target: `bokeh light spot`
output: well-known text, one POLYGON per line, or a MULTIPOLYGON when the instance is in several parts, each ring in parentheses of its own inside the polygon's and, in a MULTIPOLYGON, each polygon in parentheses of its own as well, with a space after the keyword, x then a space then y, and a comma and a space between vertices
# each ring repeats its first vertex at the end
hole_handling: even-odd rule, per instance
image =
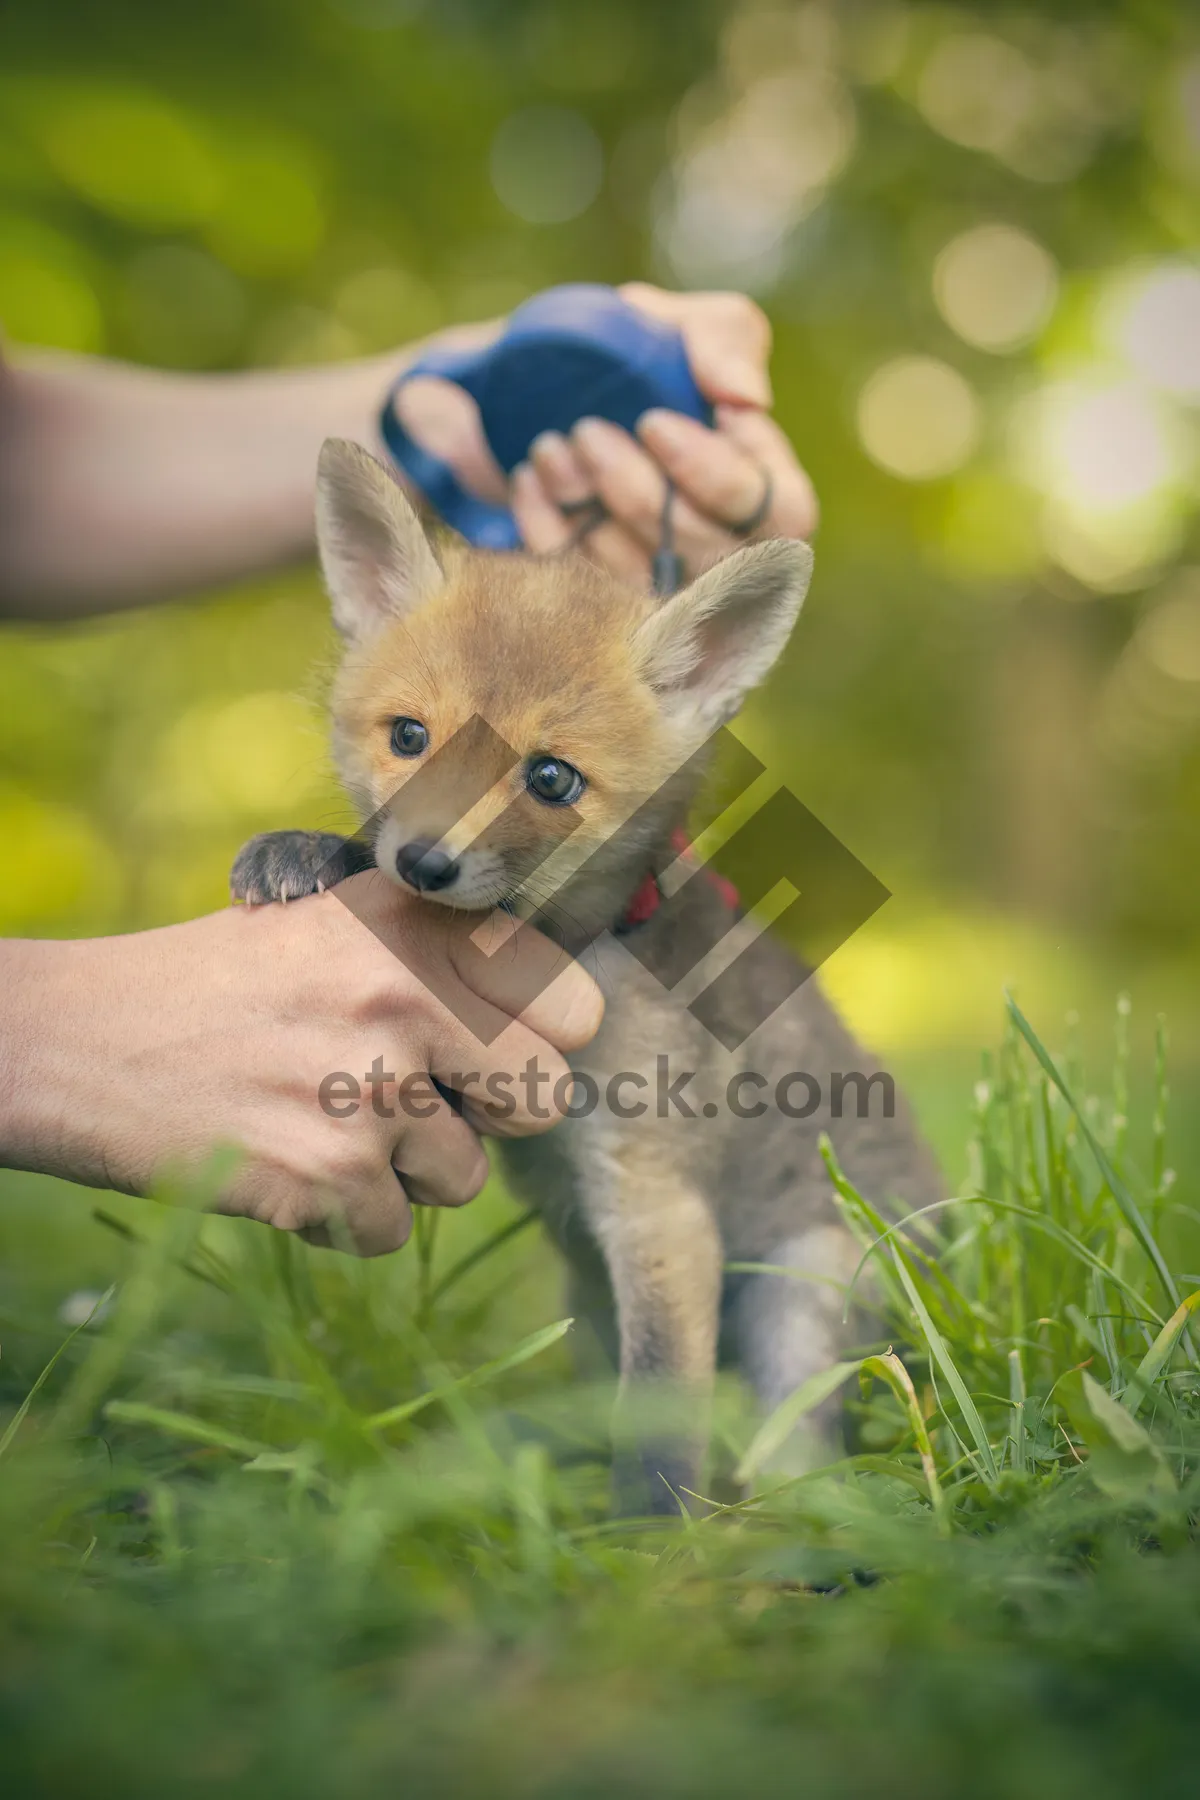
POLYGON ((880 467, 905 480, 931 480, 950 473, 967 461, 979 439, 979 409, 973 390, 959 373, 938 359, 916 355, 898 358, 881 366, 869 377, 860 394, 857 411, 858 432, 868 454, 880 467))
POLYGON ((1051 382, 1014 409, 1012 451, 1014 469, 1043 495, 1042 535, 1051 556, 1082 583, 1099 591, 1127 591, 1142 585, 1179 547, 1192 460, 1190 444, 1170 406, 1139 382, 1100 371, 1051 382))
POLYGON ((1066 380, 1048 385, 1037 404, 1042 483, 1053 494, 1082 511, 1097 513, 1137 504, 1165 486, 1177 472, 1177 447, 1162 407, 1134 381, 1066 380))
POLYGON ((83 814, 6 784, 0 787, 0 834, 5 845, 4 880, 0 885, 0 932, 22 930, 35 926, 42 930, 66 927, 83 915, 93 922, 111 917, 121 889, 120 867, 111 851, 83 814))
POLYGON ((283 275, 307 264, 324 239, 327 221, 318 171, 305 143, 285 138, 226 149, 227 180, 221 203, 207 233, 210 247, 222 261, 247 278, 283 275))
POLYGON ((62 99, 45 118, 43 135, 47 155, 62 180, 98 208, 123 221, 148 228, 190 225, 210 217, 221 197, 222 175, 218 159, 200 128, 179 109, 153 93, 117 87, 77 91, 62 99))
POLYGON ((214 822, 233 816, 267 818, 286 811, 322 785, 326 766, 324 733, 313 709, 292 695, 274 690, 248 694, 222 704, 201 701, 176 721, 163 738, 149 811, 176 821, 183 818, 214 822))
POLYGON ((1168 261, 1124 288, 1114 304, 1108 334, 1138 374, 1154 386, 1188 401, 1200 401, 1200 267, 1190 263, 1168 261))
POLYGON ((996 223, 977 226, 952 239, 937 256, 933 272, 933 294, 940 313, 958 336, 971 345, 995 353, 1009 352, 1029 342, 1047 321, 1053 309, 1057 292, 1057 271, 1053 258, 1029 235, 1009 225, 996 223))
POLYGON ((81 258, 70 242, 51 229, 8 216, 0 220, 0 318, 5 334, 17 341, 81 352, 95 352, 104 347, 105 329, 99 302, 81 258))
POLYGON ((961 145, 998 154, 1009 149, 1032 111, 1034 96, 1033 70, 1022 53, 1006 41, 985 33, 952 33, 935 45, 922 70, 917 93, 919 109, 931 125, 942 135, 961 145))
POLYGON ((935 44, 922 69, 916 89, 917 106, 934 129, 953 142, 988 153, 1031 181, 1060 182, 1077 176, 1093 156, 1103 134, 1124 119, 1126 87, 1112 73, 1113 54, 1095 34, 1042 31, 1040 44, 1026 50, 996 35, 978 31, 951 31, 935 44))
POLYGON ((856 111, 845 85, 819 70, 799 69, 757 79, 729 110, 697 132, 679 157, 657 232, 676 276, 692 284, 729 282, 758 291, 769 285, 781 271, 788 232, 812 211, 849 160, 857 137, 856 111))
POLYGON ((491 179, 498 198, 517 217, 531 224, 556 224, 578 217, 593 203, 599 191, 603 173, 603 151, 597 134, 581 113, 568 108, 538 104, 519 110, 504 120, 493 138, 490 156, 491 179))

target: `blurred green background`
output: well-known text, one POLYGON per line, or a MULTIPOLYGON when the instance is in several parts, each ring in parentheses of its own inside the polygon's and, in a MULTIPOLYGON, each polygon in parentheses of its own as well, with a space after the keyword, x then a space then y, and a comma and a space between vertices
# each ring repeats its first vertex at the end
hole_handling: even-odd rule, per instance
MULTIPOLYGON (((784 665, 737 725, 754 752, 892 889, 893 899, 830 960, 827 983, 864 1036, 908 1084, 952 1175, 962 1173, 980 1048, 996 1036, 1005 981, 1056 1050, 1068 1016, 1106 1099, 1090 1115, 1150 1216, 1176 1232, 1200 1169, 1200 955, 1195 900, 1200 805, 1200 261, 1200 18, 1180 0, 949 7, 737 0, 267 0, 0 0, 0 329, 7 341, 202 373, 352 358, 506 308, 545 284, 576 278, 749 288, 772 317, 778 409, 823 499, 816 582, 784 665), (1160 1008, 1170 1019, 1177 1207, 1134 1167, 1148 1137, 1149 1038, 1160 1008), (1112 1001, 1131 993, 1135 1080, 1109 1084, 1112 1001)), ((360 1418, 480 1364, 556 1316, 557 1261, 531 1232, 473 1270, 413 1349, 422 1248, 362 1265, 248 1225, 187 1214, 0 1173, 0 1425, 111 1281, 122 1290, 39 1393, 0 1481, 0 1761, 14 1796, 320 1793, 683 1794, 1174 1795, 1184 1792, 1199 1660, 1195 1544, 1169 1506, 1113 1524, 1050 1403, 1067 1366, 1093 1354, 1122 1381, 1141 1352, 1141 1306, 1128 1319, 1087 1260, 1097 1247, 1138 1278, 1132 1241, 1089 1173, 1066 1216, 1083 1262, 989 1210, 958 1236, 950 1268, 977 1272, 950 1338, 1006 1466, 985 1492, 931 1393, 914 1318, 887 1325, 913 1365, 959 1524, 946 1540, 882 1472, 741 1533, 736 1515, 658 1559, 604 1534, 601 1462, 550 1464, 524 1439, 498 1457, 472 1411, 435 1407, 365 1456, 360 1418), (1009 1329, 1024 1347, 1041 1446, 1033 1473, 1014 1467, 1002 1382, 1009 1329), (803 1593, 813 1549, 889 1579, 837 1602, 803 1593), (178 1438, 138 1400, 203 1415, 178 1438), (245 1432, 295 1455, 245 1463, 245 1432)), ((333 644, 314 572, 300 569, 237 590, 62 629, 0 625, 0 934, 123 931, 222 905, 231 855, 254 830, 349 820, 324 753, 323 690, 333 644)), ((1000 1189, 1061 1218, 1060 1176, 1042 1178, 1010 1060, 987 1104, 1000 1189)), ((582 1443, 590 1418, 561 1351, 501 1390, 488 1432, 524 1408, 582 1443)), ((513 1213, 497 1188, 439 1224, 437 1275, 513 1213)), ((1193 1371, 1163 1369, 1171 1450, 1196 1396, 1193 1371)), ((1195 1288, 1194 1236, 1170 1266, 1195 1288)))
MULTIPOLYGON (((823 497, 817 582, 784 667, 738 728, 758 754, 886 883, 895 897, 831 962, 828 983, 863 1033, 914 1085, 935 1137, 959 1145, 978 1044, 992 1036, 1005 980, 1053 1037, 1071 1006, 1099 1039, 1118 985, 1131 990, 1139 1045, 1157 1008, 1170 1014, 1179 1084, 1200 1061, 1195 890, 1200 788, 1200 549, 1196 529, 1197 405, 1200 400, 1200 32, 1183 4, 988 6, 597 0, 213 0, 203 8, 52 3, 7 5, 0 20, 0 324, 9 340, 199 372, 348 358, 503 309, 545 284, 578 278, 749 288, 771 314, 778 409, 823 497)), ((41 935, 130 929, 221 905, 231 853, 255 829, 346 817, 322 749, 321 683, 331 641, 315 576, 301 570, 230 593, 62 630, 5 627, 0 638, 0 930, 41 935)))

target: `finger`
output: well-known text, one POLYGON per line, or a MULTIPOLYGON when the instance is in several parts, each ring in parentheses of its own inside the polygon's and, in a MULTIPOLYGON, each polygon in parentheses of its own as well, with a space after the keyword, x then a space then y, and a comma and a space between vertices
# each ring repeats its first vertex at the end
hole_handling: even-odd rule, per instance
POLYGON ((561 1052, 582 1048, 595 1036, 604 1014, 604 999, 595 981, 565 949, 530 923, 519 921, 502 912, 494 912, 481 922, 455 922, 449 933, 450 962, 463 984, 489 1004, 522 1024, 561 1052))
POLYGON ((666 485, 660 470, 628 433, 605 419, 583 417, 573 428, 571 443, 586 491, 599 496, 615 521, 642 546, 652 550, 657 547, 661 534, 666 485))
POLYGON ((530 924, 517 927, 508 915, 496 912, 481 920, 415 899, 410 902, 398 887, 375 872, 351 877, 327 898, 335 908, 343 905, 395 961, 397 1006, 412 1005, 411 982, 416 979, 435 1003, 427 1013, 448 1056, 462 1055, 492 1044, 520 1014, 534 1048, 545 1039, 561 1051, 579 1048, 593 1036, 603 1015, 603 1001, 597 986, 581 966, 530 924))
POLYGON ((491 1044, 483 1045, 467 1034, 450 1030, 429 1046, 429 1072, 444 1086, 452 1089, 462 1097, 462 1120, 473 1129, 500 1137, 538 1135, 560 1121, 574 1077, 565 1059, 547 1043, 520 1023, 512 1020, 491 1044))
POLYGON ((758 536, 774 535, 808 537, 814 532, 819 521, 819 502, 810 478, 797 459, 792 444, 777 422, 768 415, 739 407, 718 407, 716 417, 720 434, 728 437, 772 474, 774 490, 769 521, 773 531, 759 531, 758 536))
POLYGON ((608 519, 579 537, 577 522, 564 514, 548 495, 539 475, 527 464, 514 471, 511 504, 524 542, 531 551, 540 554, 553 554, 574 546, 591 561, 601 564, 614 574, 639 586, 646 586, 650 575, 650 556, 645 546, 621 525, 608 519))
MULTIPOLYGON (((545 554, 576 543, 580 552, 620 577, 642 586, 649 580, 650 560, 646 543, 621 520, 607 520, 579 535, 579 521, 560 510, 590 499, 603 498, 594 476, 573 444, 558 433, 545 433, 532 447, 538 455, 538 468, 530 470, 531 481, 514 482, 513 508, 527 546, 545 554)), ((628 434, 618 433, 632 450, 637 450, 628 434)))
POLYGON ((405 1130, 392 1151, 391 1164, 409 1200, 420 1205, 459 1206, 473 1200, 485 1183, 489 1172, 487 1158, 474 1130, 437 1095, 430 1082, 423 1092, 413 1083, 406 1096, 399 1097, 397 1110, 405 1115, 405 1130))
POLYGON ((701 391, 713 402, 727 401, 757 407, 769 407, 772 396, 767 368, 771 343, 771 326, 761 308, 745 295, 734 292, 675 294, 641 283, 629 283, 620 288, 621 296, 645 313, 677 327, 682 332, 691 370, 701 391))
POLYGON ((396 396, 395 409, 406 430, 422 448, 453 467, 460 480, 482 498, 503 502, 507 494, 507 482, 487 443, 475 402, 457 385, 437 376, 418 376, 403 385, 396 396))
POLYGON ((694 505, 728 527, 753 515, 762 502, 766 478, 762 465, 722 434, 680 414, 662 409, 651 409, 638 422, 638 436, 694 505))
POLYGON ((538 474, 529 463, 518 465, 513 473, 510 492, 510 505, 524 544, 533 553, 543 555, 554 554, 567 548, 572 538, 572 525, 549 496, 538 474))
POLYGON ((352 1204, 341 1207, 332 1201, 328 1207, 326 1223, 306 1229, 303 1234, 308 1241, 321 1247, 350 1248, 359 1256, 370 1257, 388 1254, 403 1247, 411 1235, 413 1221, 410 1203, 401 1183, 390 1170, 383 1170, 376 1186, 357 1195, 352 1204))
MULTIPOLYGON (((569 1088, 572 1075, 564 1057, 553 1045, 517 1017, 481 998, 471 985, 452 990, 453 972, 447 968, 437 990, 443 1006, 425 1023, 421 1041, 426 1072, 463 1097, 463 1116, 469 1123, 502 1135, 532 1135, 546 1130, 561 1117, 563 1107, 550 1105, 550 1097, 569 1088)), ((467 965, 473 984, 485 985, 495 958, 487 958, 473 946, 459 942, 458 959, 467 965)), ((521 987, 526 1008, 542 999, 540 982, 534 981, 521 987)))
POLYGON ((256 1162, 244 1171, 235 1209, 279 1229, 290 1231, 317 1247, 350 1250, 364 1257, 385 1254, 403 1246, 412 1231, 412 1218, 407 1196, 390 1170, 382 1170, 377 1180, 365 1184, 355 1181, 351 1198, 314 1182, 302 1180, 289 1168, 256 1162))
POLYGON ((549 498, 559 507, 576 505, 593 497, 596 491, 586 464, 570 441, 560 433, 548 430, 536 438, 530 448, 531 461, 549 498))
POLYGON ((643 588, 649 585, 651 574, 651 556, 647 547, 635 536, 621 525, 607 520, 589 532, 580 544, 580 550, 593 562, 599 564, 621 580, 643 588))
MULTIPOLYGON (((652 553, 662 545, 667 482, 661 467, 625 432, 602 420, 584 420, 575 428, 582 455, 588 459, 592 481, 614 517, 636 541, 652 553)), ((735 539, 720 525, 696 509, 681 491, 672 498, 670 528, 674 541, 690 568, 705 566, 736 547, 735 539)), ((716 445, 717 433, 706 432, 711 444, 716 445)), ((758 470, 758 492, 761 497, 763 476, 758 470)), ((731 453, 741 462, 747 461, 739 451, 731 453)))
POLYGON ((720 428, 714 431, 677 413, 652 408, 638 423, 639 437, 698 509, 730 526, 753 515, 761 504, 768 474, 772 488, 770 508, 752 535, 757 538, 806 535, 815 526, 816 506, 812 485, 797 462, 788 440, 774 423, 762 415, 732 408, 719 410, 720 428))

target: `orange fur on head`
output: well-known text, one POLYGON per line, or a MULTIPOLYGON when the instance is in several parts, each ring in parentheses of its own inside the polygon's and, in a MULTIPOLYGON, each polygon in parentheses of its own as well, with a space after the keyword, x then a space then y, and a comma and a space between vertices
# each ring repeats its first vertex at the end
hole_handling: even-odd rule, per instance
POLYGON ((635 806, 671 775, 679 758, 672 733, 637 668, 632 639, 650 609, 646 598, 610 580, 576 556, 556 562, 466 552, 454 556, 441 591, 405 617, 388 620, 365 644, 350 647, 334 691, 336 734, 342 774, 369 813, 387 806, 411 837, 431 837, 457 856, 471 844, 500 853, 513 873, 538 865, 548 851, 571 835, 574 854, 608 838, 635 806), (482 720, 500 743, 479 732, 461 740, 474 765, 471 771, 450 766, 441 782, 422 781, 416 808, 405 808, 404 788, 424 763, 397 759, 389 746, 393 720, 410 715, 426 726, 432 753, 445 746, 474 719, 482 720), (524 790, 523 768, 539 752, 564 759, 580 771, 588 785, 573 807, 548 807, 524 790), (495 781, 483 799, 471 804, 480 759, 487 758, 495 781))
MULTIPOLYGON (((740 551, 667 602, 655 601, 572 554, 552 559, 433 546, 391 474, 356 446, 332 440, 323 448, 318 478, 318 540, 336 621, 348 644, 334 693, 335 748, 342 777, 367 817, 375 817, 378 866, 394 877, 397 855, 406 843, 431 843, 460 865, 461 879, 435 898, 466 907, 482 907, 556 888, 652 796, 660 795, 664 843, 674 777, 777 657, 803 597, 812 556, 804 545, 776 543, 740 551), (563 760, 584 776, 584 790, 571 805, 547 805, 525 785, 529 762, 540 755, 563 760), (410 759, 392 750, 392 726, 403 717, 420 722, 428 735, 428 751, 410 759)), ((613 852, 604 878, 609 889, 647 870, 615 868, 613 852)), ((645 834, 628 844, 635 858, 645 834)))

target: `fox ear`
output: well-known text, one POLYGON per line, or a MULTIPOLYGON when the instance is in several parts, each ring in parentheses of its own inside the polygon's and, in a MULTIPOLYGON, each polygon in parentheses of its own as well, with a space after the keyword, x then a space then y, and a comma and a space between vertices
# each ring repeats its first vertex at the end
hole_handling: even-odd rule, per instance
POLYGON ((783 649, 807 592, 813 564, 812 550, 803 542, 779 539, 741 549, 722 561, 660 607, 639 629, 634 647, 644 675, 670 712, 684 718, 708 734, 734 716, 746 693, 766 676, 783 649))
POLYGON ((316 499, 316 532, 320 559, 337 629, 350 642, 369 636, 388 620, 400 616, 431 596, 444 574, 416 513, 391 473, 364 449, 348 440, 330 438, 323 443, 318 460, 316 499))

